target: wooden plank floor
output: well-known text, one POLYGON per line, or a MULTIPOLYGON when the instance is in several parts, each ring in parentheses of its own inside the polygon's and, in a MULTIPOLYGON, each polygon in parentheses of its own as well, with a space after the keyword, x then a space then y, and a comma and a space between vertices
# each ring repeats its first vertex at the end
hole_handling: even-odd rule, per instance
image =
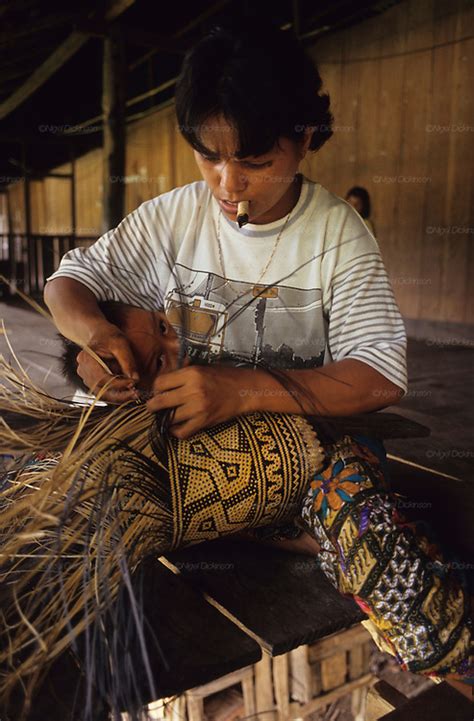
POLYGON ((385 443, 387 451, 436 470, 458 477, 473 485, 474 449, 472 430, 474 423, 474 385, 472 381, 472 369, 474 365, 474 341, 465 347, 453 343, 444 345, 440 341, 436 346, 432 341, 410 340, 408 344, 408 363, 409 391, 401 403, 391 409, 430 428, 432 432, 428 438, 411 439, 408 443, 403 440, 390 440, 385 443))

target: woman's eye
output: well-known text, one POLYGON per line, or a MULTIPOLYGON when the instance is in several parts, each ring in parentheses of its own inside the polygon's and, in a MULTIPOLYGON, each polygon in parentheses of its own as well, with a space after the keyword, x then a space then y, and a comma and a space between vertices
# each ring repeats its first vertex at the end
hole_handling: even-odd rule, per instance
POLYGON ((266 162, 260 163, 254 163, 249 161, 244 163, 243 163, 247 168, 254 169, 261 169, 266 167, 270 167, 272 164, 271 160, 266 162))
POLYGON ((166 324, 163 320, 160 320, 160 331, 162 335, 164 335, 168 332, 168 328, 166 324))

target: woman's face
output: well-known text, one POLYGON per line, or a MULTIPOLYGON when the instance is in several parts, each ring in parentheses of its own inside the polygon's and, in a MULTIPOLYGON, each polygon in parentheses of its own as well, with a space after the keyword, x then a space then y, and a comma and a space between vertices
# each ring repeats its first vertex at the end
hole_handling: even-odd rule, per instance
POLYGON ((361 214, 363 209, 363 204, 362 200, 358 196, 350 195, 346 197, 346 201, 356 209, 359 214, 361 214))
POLYGON ((306 154, 312 134, 307 134, 304 141, 300 144, 285 138, 280 138, 279 144, 262 156, 239 159, 234 156, 238 147, 238 137, 233 127, 221 116, 215 116, 202 125, 200 137, 202 143, 210 151, 208 157, 194 151, 195 158, 203 177, 220 206, 223 213, 230 219, 236 221, 237 203, 244 200, 249 201, 249 222, 258 224, 269 223, 284 217, 294 206, 298 200, 300 189, 295 177, 301 161, 306 154))

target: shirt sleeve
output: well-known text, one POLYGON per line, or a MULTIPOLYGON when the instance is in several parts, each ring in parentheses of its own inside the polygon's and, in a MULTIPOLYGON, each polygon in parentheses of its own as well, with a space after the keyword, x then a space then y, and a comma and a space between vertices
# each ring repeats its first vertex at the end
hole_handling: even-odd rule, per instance
POLYGON ((163 279, 159 277, 158 269, 159 264, 147 224, 148 220, 141 206, 126 217, 116 228, 106 233, 88 248, 75 248, 64 255, 57 271, 47 279, 51 280, 60 277, 67 277, 77 280, 88 288, 99 301, 113 300, 149 309, 155 309, 163 306, 163 279))
POLYGON ((345 358, 355 358, 371 366, 400 388, 406 393, 407 387, 406 348, 407 343, 405 326, 399 309, 376 241, 357 214, 351 210, 346 211, 345 220, 340 228, 340 241, 331 253, 327 253, 326 270, 330 277, 326 292, 326 313, 328 325, 328 347, 333 362, 345 358))

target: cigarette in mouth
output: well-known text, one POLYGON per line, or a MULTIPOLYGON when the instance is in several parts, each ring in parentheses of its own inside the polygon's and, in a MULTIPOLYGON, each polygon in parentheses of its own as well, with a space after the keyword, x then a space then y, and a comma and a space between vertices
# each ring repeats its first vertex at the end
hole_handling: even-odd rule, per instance
POLYGON ((244 225, 249 222, 249 201, 242 201, 238 203, 237 212, 237 221, 240 229, 244 225))

